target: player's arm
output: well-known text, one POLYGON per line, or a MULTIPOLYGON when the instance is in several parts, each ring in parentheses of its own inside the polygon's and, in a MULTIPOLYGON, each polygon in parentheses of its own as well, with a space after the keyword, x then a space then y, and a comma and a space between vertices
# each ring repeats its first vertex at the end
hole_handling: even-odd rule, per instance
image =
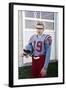
POLYGON ((51 46, 52 40, 50 35, 46 40, 45 43, 46 52, 46 56, 45 60, 44 69, 46 69, 47 70, 50 59, 51 50, 51 46))
POLYGON ((27 45, 26 45, 24 50, 23 48, 23 53, 24 51, 23 55, 25 56, 30 55, 28 56, 32 56, 33 51, 32 42, 33 36, 32 36, 29 41, 27 45))
POLYGON ((45 41, 45 49, 46 53, 45 62, 43 67, 41 71, 41 72, 44 77, 47 73, 48 66, 50 59, 51 47, 52 40, 50 35, 45 41))

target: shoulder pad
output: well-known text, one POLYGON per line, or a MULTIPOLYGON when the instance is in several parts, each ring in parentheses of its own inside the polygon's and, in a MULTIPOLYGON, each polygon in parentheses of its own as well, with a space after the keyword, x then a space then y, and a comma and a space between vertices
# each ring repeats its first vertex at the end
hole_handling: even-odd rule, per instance
POLYGON ((30 38, 31 41, 35 35, 32 35, 30 38))
POLYGON ((46 43, 50 45, 51 45, 52 41, 52 39, 50 35, 47 35, 45 39, 45 43, 46 43))

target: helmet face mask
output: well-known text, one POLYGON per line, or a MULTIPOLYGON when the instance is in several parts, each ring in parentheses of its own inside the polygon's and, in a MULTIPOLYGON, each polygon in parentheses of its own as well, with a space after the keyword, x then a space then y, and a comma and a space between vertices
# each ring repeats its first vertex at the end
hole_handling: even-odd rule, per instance
POLYGON ((23 48, 24 54, 24 56, 31 56, 32 58, 33 54, 33 50, 34 52, 32 45, 33 44, 28 44, 25 48, 24 50, 23 48))
POLYGON ((24 49, 23 48, 24 54, 24 56, 31 56, 32 58, 33 54, 33 51, 28 50, 24 49))

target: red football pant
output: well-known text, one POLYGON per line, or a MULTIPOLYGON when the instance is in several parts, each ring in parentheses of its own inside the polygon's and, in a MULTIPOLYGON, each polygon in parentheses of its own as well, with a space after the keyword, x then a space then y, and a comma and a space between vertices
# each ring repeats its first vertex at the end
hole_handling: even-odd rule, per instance
POLYGON ((43 68, 45 61, 45 56, 43 55, 38 57, 40 58, 38 59, 34 59, 36 58, 32 57, 32 77, 35 78, 41 78, 42 77, 40 73, 42 68, 43 68))

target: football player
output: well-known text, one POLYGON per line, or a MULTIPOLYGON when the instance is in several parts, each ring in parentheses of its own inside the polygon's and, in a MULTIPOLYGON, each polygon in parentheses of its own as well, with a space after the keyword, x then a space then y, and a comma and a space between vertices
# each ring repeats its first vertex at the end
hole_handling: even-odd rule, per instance
POLYGON ((29 41, 28 46, 27 44, 23 52, 23 55, 26 56, 29 54, 31 57, 32 55, 32 76, 33 78, 46 77, 47 75, 47 71, 50 58, 51 48, 52 39, 50 35, 43 34, 45 27, 44 29, 44 24, 42 22, 38 22, 36 26, 36 34, 31 37, 29 41))

